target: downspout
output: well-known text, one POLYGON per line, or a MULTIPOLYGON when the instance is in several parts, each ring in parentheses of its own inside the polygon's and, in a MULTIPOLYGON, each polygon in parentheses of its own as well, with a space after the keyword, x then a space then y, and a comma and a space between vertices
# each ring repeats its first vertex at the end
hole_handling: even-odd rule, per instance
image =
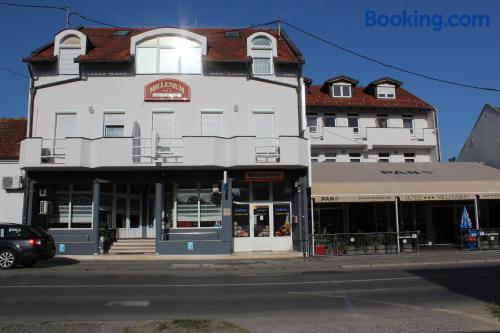
POLYGON ((437 147, 437 161, 440 162, 441 162, 441 153, 440 142, 439 127, 438 122, 437 109, 435 108, 432 109, 434 115, 435 129, 436 133, 437 147))

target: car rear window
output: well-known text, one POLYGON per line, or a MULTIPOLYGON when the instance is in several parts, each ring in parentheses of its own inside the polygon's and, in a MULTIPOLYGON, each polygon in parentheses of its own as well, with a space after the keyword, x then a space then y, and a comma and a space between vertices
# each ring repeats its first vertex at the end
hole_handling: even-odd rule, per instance
POLYGON ((41 227, 39 226, 33 226, 29 228, 40 237, 46 237, 50 235, 41 227))
POLYGON ((4 234, 3 238, 27 238, 37 236, 39 236, 31 231, 24 227, 12 226, 7 226, 3 228, 4 234))

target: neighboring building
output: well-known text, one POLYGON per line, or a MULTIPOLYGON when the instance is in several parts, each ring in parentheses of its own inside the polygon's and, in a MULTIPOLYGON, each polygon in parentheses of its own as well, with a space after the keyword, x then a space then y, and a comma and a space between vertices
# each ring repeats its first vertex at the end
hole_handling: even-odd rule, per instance
POLYGON ((457 159, 457 161, 467 162, 471 162, 471 161, 483 163, 496 168, 500 168, 500 108, 487 104, 486 104, 478 118, 457 159))
POLYGON ((19 153, 21 141, 26 137, 27 123, 25 118, 0 118, 0 177, 2 181, 2 186, 0 189, 0 222, 18 223, 22 223, 23 207, 23 201, 25 185, 19 165, 19 153))
POLYGON ((402 82, 386 77, 372 82, 366 87, 358 87, 358 81, 346 76, 337 76, 326 81, 320 86, 311 85, 311 81, 308 81, 307 98, 307 122, 311 147, 311 158, 313 162, 436 162, 440 160, 439 155, 438 131, 435 108, 402 88, 402 82))
POLYGON ((116 230, 118 239, 141 238, 155 239, 155 252, 161 254, 228 254, 235 251, 272 250, 301 250, 307 235, 307 188, 308 146, 302 126, 305 117, 302 74, 303 57, 283 31, 263 29, 178 29, 174 28, 138 29, 83 28, 63 30, 56 35, 53 42, 35 51, 26 59, 32 76, 29 137, 21 145, 21 166, 30 182, 27 223, 45 226, 56 239, 59 254, 90 254, 98 252, 99 228, 116 230))

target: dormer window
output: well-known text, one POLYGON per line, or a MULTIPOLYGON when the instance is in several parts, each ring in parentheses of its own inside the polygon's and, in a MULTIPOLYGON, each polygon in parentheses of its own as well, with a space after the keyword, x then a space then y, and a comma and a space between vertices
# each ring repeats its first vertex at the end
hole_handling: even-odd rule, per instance
POLYGON ((82 45, 81 41, 79 37, 74 35, 70 35, 61 40, 59 47, 59 74, 64 75, 74 75, 79 74, 79 64, 74 61, 76 57, 82 54, 82 45))
POLYGON ((350 97, 352 96, 351 91, 351 85, 349 84, 333 84, 332 87, 332 96, 335 97, 350 97))
POLYGON ((376 87, 377 98, 395 99, 395 86, 393 85, 385 84, 381 84, 376 87))
POLYGON ((273 68, 272 64, 273 54, 273 46, 272 41, 268 38, 264 36, 257 36, 252 40, 251 45, 252 50, 251 51, 253 60, 253 64, 252 68, 254 74, 273 74, 273 68))
POLYGON ((201 44, 190 39, 177 36, 164 36, 143 41, 137 44, 136 57, 136 70, 137 74, 154 74, 158 73, 169 74, 201 74, 201 44))

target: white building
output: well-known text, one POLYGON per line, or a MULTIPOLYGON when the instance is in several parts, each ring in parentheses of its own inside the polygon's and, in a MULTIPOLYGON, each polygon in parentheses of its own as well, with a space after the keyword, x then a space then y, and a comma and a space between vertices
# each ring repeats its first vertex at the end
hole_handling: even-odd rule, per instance
POLYGON ((358 87, 358 81, 346 76, 337 76, 326 81, 320 86, 312 85, 308 80, 307 99, 307 123, 311 147, 311 158, 313 162, 391 162, 395 163, 412 162, 439 162, 439 147, 436 111, 432 106, 401 87, 402 83, 387 77, 369 83, 367 87, 358 87))
POLYGON ((301 250, 306 236, 307 206, 306 198, 308 155, 307 139, 302 136, 304 118, 302 68, 303 60, 299 51, 283 32, 264 29, 130 29, 82 28, 63 30, 55 36, 53 42, 35 51, 26 59, 32 76, 28 137, 22 142, 20 162, 29 186, 27 223, 46 226, 58 244, 58 253, 91 254, 99 251, 98 235, 112 229, 119 240, 130 238, 150 239, 158 254, 225 254, 234 251, 275 250, 301 250))

